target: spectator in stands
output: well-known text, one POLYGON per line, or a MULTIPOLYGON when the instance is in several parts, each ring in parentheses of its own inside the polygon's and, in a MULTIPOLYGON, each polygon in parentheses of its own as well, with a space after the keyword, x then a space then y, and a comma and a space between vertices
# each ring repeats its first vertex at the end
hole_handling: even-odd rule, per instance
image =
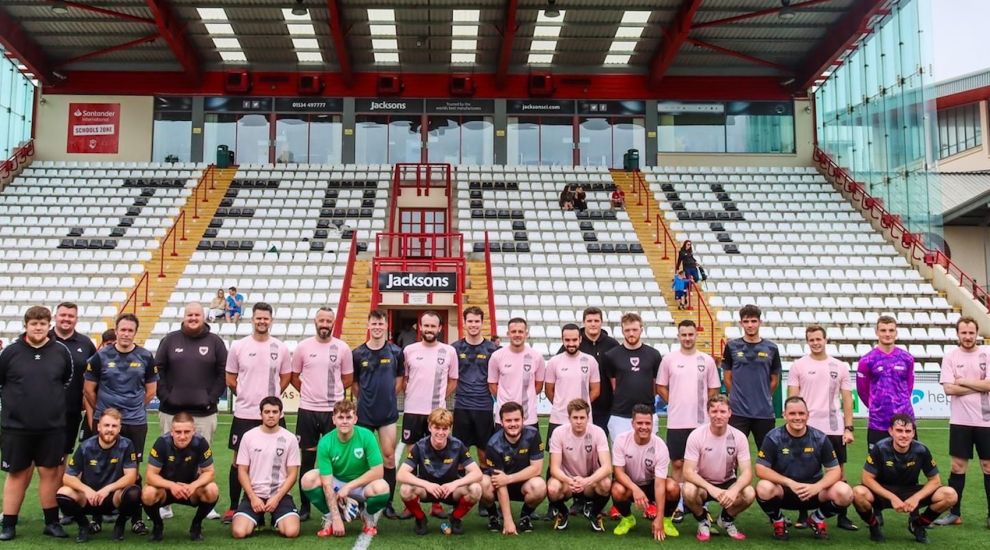
POLYGON ((102 333, 101 338, 101 342, 100 347, 101 349, 105 347, 112 346, 116 343, 116 333, 114 329, 108 329, 102 333))
POLYGON ((574 194, 572 186, 568 185, 565 186, 560 195, 559 202, 560 207, 564 210, 573 210, 574 194))
POLYGON ((239 322, 242 312, 244 298, 242 294, 238 293, 236 287, 232 286, 228 289, 229 293, 226 299, 227 304, 225 314, 226 321, 230 321, 239 322))
POLYGON ((587 200, 587 195, 582 186, 579 185, 574 188, 574 195, 573 206, 574 210, 580 211, 584 211, 588 209, 587 200))
POLYGON ((691 240, 686 240, 679 251, 675 266, 675 271, 683 271, 692 282, 697 283, 701 281, 700 271, 696 260, 693 253, 693 246, 691 240))
POLYGON ((675 298, 677 302, 678 308, 682 310, 688 307, 688 292, 690 281, 686 277, 683 269, 674 274, 672 286, 675 293, 675 298))
POLYGON ((224 317, 227 303, 225 294, 223 289, 219 289, 210 304, 208 315, 208 322, 214 322, 219 318, 224 317))
POLYGON ((418 330, 417 324, 415 321, 411 321, 408 326, 397 334, 394 341, 396 345, 403 349, 407 346, 416 342, 418 330))
POLYGON ((611 203, 612 209, 625 209, 625 193, 620 188, 616 187, 611 195, 611 203))

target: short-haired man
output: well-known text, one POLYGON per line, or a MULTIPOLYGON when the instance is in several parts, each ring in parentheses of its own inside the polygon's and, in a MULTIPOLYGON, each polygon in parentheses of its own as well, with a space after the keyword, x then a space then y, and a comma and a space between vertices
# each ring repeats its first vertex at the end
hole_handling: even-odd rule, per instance
POLYGON ((405 372, 403 385, 405 394, 402 433, 402 444, 413 445, 429 434, 428 419, 434 409, 446 406, 446 400, 453 394, 457 384, 458 374, 457 354, 452 346, 439 341, 439 337, 442 331, 440 315, 433 311, 424 311, 418 321, 421 340, 403 348, 405 372))
POLYGON ((614 395, 608 428, 608 433, 614 443, 619 435, 633 429, 632 417, 635 404, 647 405, 652 409, 655 403, 654 382, 657 376, 662 358, 660 351, 641 342, 643 327, 642 319, 638 314, 629 312, 623 315, 621 321, 623 336, 623 343, 604 354, 605 371, 614 395))
MULTIPOLYGON (((592 422, 604 430, 608 436, 608 425, 613 399, 613 391, 603 363, 603 357, 605 353, 619 345, 618 341, 609 335, 607 331, 602 329, 603 319, 603 313, 601 309, 590 305, 582 311, 582 327, 580 331, 581 338, 578 350, 595 358, 598 365, 601 383, 599 397, 591 402, 592 409, 591 414, 592 422)), ((563 344, 557 351, 558 354, 565 351, 563 344)))
POLYGON ((601 384, 597 361, 579 350, 580 332, 576 324, 569 323, 563 326, 561 335, 564 351, 554 356, 547 362, 544 389, 546 397, 552 404, 546 439, 549 442, 554 431, 557 427, 569 422, 568 405, 577 398, 589 403, 596 399, 600 391, 601 384))
POLYGON ((951 457, 951 472, 947 483, 958 494, 958 499, 946 516, 935 521, 937 525, 962 524, 961 505, 969 461, 974 455, 973 451, 975 447, 983 474, 984 486, 988 511, 986 523, 990 529, 990 382, 987 378, 987 367, 990 362, 990 347, 977 345, 979 330, 978 322, 973 317, 963 316, 956 323, 958 346, 948 351, 942 361, 940 380, 946 394, 951 397, 949 427, 949 453, 951 457))
POLYGON ((283 537, 294 538, 299 535, 300 525, 298 513, 290 492, 297 479, 300 462, 299 448, 295 436, 280 424, 284 407, 279 397, 267 396, 260 402, 261 425, 244 432, 235 460, 238 469, 239 479, 245 494, 237 509, 231 527, 233 539, 243 539, 250 535, 258 525, 263 524, 266 513, 270 514, 274 528, 283 537))
POLYGON ((499 408, 501 429, 494 434, 486 446, 486 461, 482 483, 481 505, 489 508, 489 531, 501 532, 505 535, 515 535, 518 531, 527 532, 533 531, 532 516, 537 506, 545 499, 547 491, 546 482, 541 476, 543 465, 544 447, 537 427, 525 425, 522 405, 511 400, 499 408), (513 520, 510 501, 523 501, 518 523, 513 520), (500 518, 496 504, 501 511, 500 518))
MULTIPOLYGON (((836 454, 843 482, 845 478, 844 466, 847 461, 847 446, 854 441, 853 406, 849 365, 828 355, 826 349, 827 341, 825 328, 814 324, 805 330, 809 353, 793 363, 788 374, 788 396, 800 395, 808 405, 809 413, 808 424, 826 434, 836 454)), ((858 530, 857 526, 848 519, 845 509, 837 514, 837 527, 847 530, 858 530)), ((803 527, 806 521, 806 511, 802 510, 794 527, 803 527)))
MULTIPOLYGON (((305 473, 313 469, 316 463, 316 447, 321 438, 335 428, 332 414, 334 404, 344 399, 345 389, 353 384, 354 368, 351 350, 345 342, 332 336, 335 320, 334 311, 328 307, 322 307, 317 310, 314 321, 315 335, 300 342, 292 355, 292 365, 291 384, 299 390, 300 402, 297 415, 296 432, 301 451, 301 471, 305 473)), ((306 521, 310 516, 310 501, 305 492, 300 489, 300 521, 306 521)))
POLYGON ((132 441, 121 435, 121 413, 112 406, 102 410, 96 428, 97 434, 82 442, 76 449, 67 466, 62 485, 57 494, 58 505, 64 515, 71 517, 79 527, 76 543, 88 542, 90 534, 100 531, 100 523, 89 524, 85 514, 109 515, 115 510, 120 512, 113 529, 112 539, 117 541, 123 540, 126 521, 141 508, 141 489, 138 483, 137 452, 132 441))
POLYGON ((242 314, 244 301, 244 297, 242 294, 238 293, 236 287, 232 286, 228 289, 228 295, 226 299, 227 306, 226 306, 224 315, 227 322, 239 322, 242 314))
POLYGON ((384 512, 385 518, 394 519, 401 517, 393 510, 392 501, 396 485, 396 448, 398 411, 397 396, 403 389, 405 372, 403 351, 400 347, 386 340, 387 314, 379 309, 369 312, 367 326, 368 340, 353 351, 355 374, 355 383, 352 388, 357 404, 357 425, 378 433, 381 456, 383 460, 384 478, 389 488, 387 504, 384 512))
POLYGON ((2 469, 6 474, 3 491, 3 515, 0 542, 15 539, 19 512, 36 467, 39 473, 39 498, 44 516, 44 535, 62 538, 67 537, 59 522, 55 495, 59 485, 59 472, 66 446, 66 404, 69 400, 60 393, 70 386, 74 370, 72 355, 67 346, 49 335, 50 311, 42 306, 32 306, 24 314, 25 331, 0 352, 0 417, 2 469))
POLYGON ((463 313, 463 321, 465 336, 452 344, 458 355, 458 381, 455 393, 453 435, 468 447, 475 446, 478 453, 478 464, 484 464, 484 448, 494 432, 494 418, 491 394, 487 383, 490 357, 499 348, 493 342, 483 337, 484 312, 477 305, 465 309, 463 313))
POLYGON ((538 425, 537 410, 538 405, 537 396, 543 391, 546 364, 542 355, 527 344, 528 332, 528 322, 522 318, 516 317, 509 320, 508 329, 509 346, 499 349, 493 353, 489 363, 488 378, 489 389, 496 402, 496 409, 500 410, 503 405, 510 402, 518 403, 523 409, 523 420, 525 425, 534 426, 538 425))
MULTIPOLYGON (((234 342, 231 346, 225 367, 227 387, 236 395, 233 419, 230 430, 228 446, 236 456, 240 456, 240 444, 247 431, 263 425, 263 414, 259 413, 261 402, 267 397, 279 397, 290 383, 291 377, 290 352, 285 344, 270 334, 273 317, 273 307, 266 303, 257 301, 252 307, 252 334, 234 342)), ((242 488, 240 469, 233 461, 228 476, 230 505, 223 517, 223 523, 232 523, 239 502, 242 488)), ((279 416, 276 421, 284 426, 284 420, 279 416)))
POLYGON ((707 401, 707 411, 708 423, 693 430, 687 439, 683 469, 684 480, 683 499, 685 505, 698 522, 697 539, 703 542, 710 539, 712 526, 710 516, 704 505, 710 501, 717 501, 722 509, 717 521, 718 527, 734 540, 742 540, 747 537, 735 527, 735 518, 752 505, 756 497, 755 491, 751 485, 752 477, 751 459, 747 439, 743 433, 729 424, 731 410, 727 396, 716 394, 707 401))
POLYGON ((373 537, 377 532, 378 513, 385 508, 390 499, 389 486, 384 480, 383 459, 379 446, 372 431, 356 424, 359 418, 356 414, 358 409, 354 402, 345 399, 335 402, 333 413, 335 429, 321 438, 317 448, 317 469, 311 470, 303 475, 301 486, 313 505, 323 513, 323 525, 317 535, 321 537, 332 536, 341 537, 345 535, 344 521, 340 510, 350 498, 362 504, 363 533, 373 537))
POLYGON ((784 414, 786 424, 769 431, 759 450, 756 467, 756 474, 760 479, 756 488, 757 498, 760 506, 772 521, 774 539, 785 540, 790 537, 781 509, 806 510, 817 509, 809 518, 808 524, 818 539, 828 538, 825 520, 850 504, 852 500, 852 489, 842 480, 838 461, 828 437, 819 430, 808 425, 808 407, 800 396, 792 396, 785 401, 784 414))
POLYGON ((890 436, 878 442, 869 450, 861 478, 861 484, 854 488, 854 504, 857 511, 869 527, 871 540, 882 543, 885 539, 879 515, 886 508, 909 515, 908 529, 919 543, 928 543, 927 529, 938 516, 956 503, 958 496, 951 487, 942 486, 938 469, 928 448, 914 439, 916 430, 913 418, 902 414, 895 414, 891 419, 890 436), (919 477, 922 473, 927 478, 924 484, 919 484, 919 477), (924 506, 928 507, 923 513, 919 510, 924 506))
POLYGON ((655 540, 662 540, 669 536, 675 537, 679 535, 670 518, 680 495, 679 485, 667 476, 670 460, 666 444, 655 434, 654 419, 654 410, 652 406, 639 403, 632 408, 631 429, 615 436, 612 453, 615 480, 611 487, 612 499, 622 518, 612 532, 622 537, 635 527, 637 521, 631 510, 633 503, 648 515, 653 515, 652 531, 655 540))
POLYGON ((451 533, 457 535, 463 534, 462 519, 479 500, 482 492, 481 484, 482 474, 481 470, 471 457, 468 448, 456 438, 450 436, 453 419, 451 412, 443 408, 437 408, 431 412, 428 418, 429 434, 410 446, 405 460, 397 474, 398 481, 402 483, 400 495, 407 509, 415 519, 414 531, 418 535, 425 535, 428 531, 427 519, 420 505, 420 501, 437 503, 441 502, 454 506, 449 526, 451 533))
POLYGON ((197 433, 193 416, 188 413, 180 412, 172 416, 169 433, 158 438, 151 449, 145 475, 146 483, 141 496, 146 513, 152 521, 151 541, 162 541, 164 529, 160 507, 175 503, 197 508, 189 529, 190 540, 203 541, 202 521, 207 518, 219 498, 219 490, 215 480, 213 454, 208 440, 197 433))
POLYGON ((896 347, 897 329, 896 319, 887 315, 883 315, 878 318, 876 326, 878 345, 861 358, 858 363, 856 384, 858 396, 869 409, 867 442, 870 447, 881 439, 888 437, 888 430, 891 418, 896 414, 905 414, 913 418, 914 414, 911 396, 914 385, 914 369, 915 361, 912 355, 903 349, 896 347))
MULTIPOLYGON (((66 434, 65 457, 71 455, 82 433, 87 437, 92 434, 92 428, 83 420, 89 416, 85 413, 86 405, 83 396, 84 372, 88 359, 96 353, 97 349, 94 343, 88 336, 77 331, 78 307, 75 303, 63 302, 55 307, 53 325, 49 333, 49 338, 53 338, 67 347, 72 357, 73 369, 72 379, 66 390, 66 434)), ((64 473, 64 463, 59 466, 59 481, 64 473)))
POLYGON ((717 393, 721 386, 718 370, 713 357, 696 349, 697 328, 693 321, 686 319, 678 324, 679 349, 674 350, 663 358, 655 381, 657 394, 667 403, 667 429, 665 442, 668 448, 672 462, 672 477, 682 488, 682 497, 672 515, 672 522, 681 523, 684 509, 682 471, 687 440, 694 429, 706 421, 706 402, 717 393))
POLYGON ((782 367, 778 348, 775 343, 760 336, 761 312, 757 306, 749 304, 742 307, 739 312, 740 323, 744 336, 727 341, 722 356, 722 367, 724 382, 730 397, 730 402, 733 413, 730 419, 731 424, 748 436, 752 433, 757 449, 761 446, 766 434, 775 427, 775 415, 772 399, 780 381, 782 367))
POLYGON ((559 531, 568 527, 569 512, 565 505, 566 500, 573 497, 580 505, 594 532, 604 532, 602 511, 610 496, 612 467, 607 438, 604 430, 590 422, 591 407, 585 399, 577 398, 567 403, 568 422, 553 431, 549 441, 550 462, 547 489, 551 512, 554 516, 554 528, 559 531))

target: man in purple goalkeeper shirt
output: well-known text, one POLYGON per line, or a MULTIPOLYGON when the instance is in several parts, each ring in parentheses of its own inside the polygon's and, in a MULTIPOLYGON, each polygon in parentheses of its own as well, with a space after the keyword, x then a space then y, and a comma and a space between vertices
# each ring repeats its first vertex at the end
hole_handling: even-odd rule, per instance
POLYGON ((882 315, 877 319, 876 332, 878 343, 876 347, 859 360, 857 372, 857 390, 861 400, 868 407, 869 415, 867 440, 870 450, 879 441, 889 436, 890 419, 896 414, 905 414, 914 419, 914 413, 911 399, 914 383, 914 357, 906 351, 895 346, 897 334, 896 319, 887 315, 882 315))

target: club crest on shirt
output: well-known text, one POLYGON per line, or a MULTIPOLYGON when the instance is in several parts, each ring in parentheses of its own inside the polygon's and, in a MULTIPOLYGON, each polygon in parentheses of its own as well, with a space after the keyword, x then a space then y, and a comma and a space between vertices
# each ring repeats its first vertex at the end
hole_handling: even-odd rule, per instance
POLYGON ((437 365, 439 366, 443 366, 445 363, 445 357, 442 355, 438 355, 437 360, 437 365))
POLYGON ((704 373, 705 371, 705 366, 703 363, 699 363, 697 366, 699 373, 704 373))
POLYGON ((592 451, 593 446, 589 443, 584 446, 584 449, 585 453, 589 453, 589 455, 592 451))
POLYGON ((276 450, 276 455, 280 457, 284 454, 285 449, 281 447, 278 447, 276 450))
POLYGON ((730 446, 726 447, 726 453, 730 456, 734 455, 736 451, 736 450, 734 446, 730 446))
POLYGON ((269 354, 272 361, 277 361, 278 359, 278 354, 277 352, 273 352, 269 354))
POLYGON ((329 357, 329 358, 332 363, 337 361, 337 357, 339 357, 335 354, 331 354, 329 357))
POLYGON ((360 448, 355 448, 353 453, 355 457, 356 458, 360 459, 364 457, 364 449, 359 447, 360 448))
POLYGON ((208 354, 209 350, 209 346, 202 346, 198 348, 199 353, 204 356, 208 354))

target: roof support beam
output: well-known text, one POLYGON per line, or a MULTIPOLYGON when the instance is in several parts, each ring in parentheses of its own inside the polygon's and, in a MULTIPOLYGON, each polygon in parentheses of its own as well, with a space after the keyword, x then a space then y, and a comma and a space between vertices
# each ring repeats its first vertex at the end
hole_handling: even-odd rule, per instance
POLYGON ((64 61, 59 62, 56 66, 60 67, 116 52, 128 49, 141 44, 153 42, 159 38, 159 34, 156 32, 140 38, 120 44, 101 49, 74 57, 64 61))
POLYGON ((730 49, 707 42, 689 37, 685 40, 690 44, 712 50, 728 56, 747 61, 756 64, 776 69, 786 74, 793 74, 794 70, 789 67, 759 58, 745 53, 730 49))
POLYGON ((703 0, 683 0, 681 5, 670 26, 663 31, 663 38, 657 50, 652 58, 649 75, 649 84, 651 88, 657 87, 669 69, 686 39, 691 31, 693 19, 703 0))
POLYGON ((353 65, 347 43, 345 32, 345 23, 343 20, 343 11, 340 5, 340 0, 327 0, 327 5, 330 31, 340 71, 341 80, 346 88, 351 88, 354 83, 353 65))
MULTIPOLYGON (((781 6, 760 10, 739 15, 721 19, 700 23, 693 25, 693 29, 698 29, 729 24, 749 19, 763 17, 768 15, 777 14, 785 9, 781 4, 781 6)), ((795 10, 833 1, 834 0, 806 0, 806 1, 794 3, 789 6, 789 10, 795 10)))
POLYGON ((826 69, 834 65, 844 53, 852 48, 865 35, 870 33, 883 15, 889 14, 889 0, 859 0, 852 5, 847 12, 824 33, 825 38, 811 50, 810 54, 805 58, 796 71, 799 76, 797 82, 800 90, 809 89, 826 69))
POLYGON ((169 0, 146 0, 147 5, 154 17, 159 30, 159 34, 168 44, 187 77, 194 82, 199 82, 202 78, 202 68, 194 46, 186 33, 185 25, 175 14, 174 10, 170 4, 169 0))
POLYGON ((4 10, 0 8, 0 44, 31 72, 39 82, 45 85, 51 84, 52 80, 51 64, 48 58, 38 44, 34 41, 20 24, 4 10))
POLYGON ((518 0, 506 0, 505 14, 503 22, 502 35, 502 40, 500 45, 495 77, 496 88, 501 89, 505 86, 507 80, 509 63, 511 59, 514 41, 518 26, 517 22, 518 0))
MULTIPOLYGON (((157 22, 153 19, 137 16, 108 9, 96 6, 93 6, 70 0, 64 0, 63 3, 66 7, 95 13, 129 21, 154 25, 157 22)), ((47 0, 49 4, 54 4, 56 0, 47 0)))

